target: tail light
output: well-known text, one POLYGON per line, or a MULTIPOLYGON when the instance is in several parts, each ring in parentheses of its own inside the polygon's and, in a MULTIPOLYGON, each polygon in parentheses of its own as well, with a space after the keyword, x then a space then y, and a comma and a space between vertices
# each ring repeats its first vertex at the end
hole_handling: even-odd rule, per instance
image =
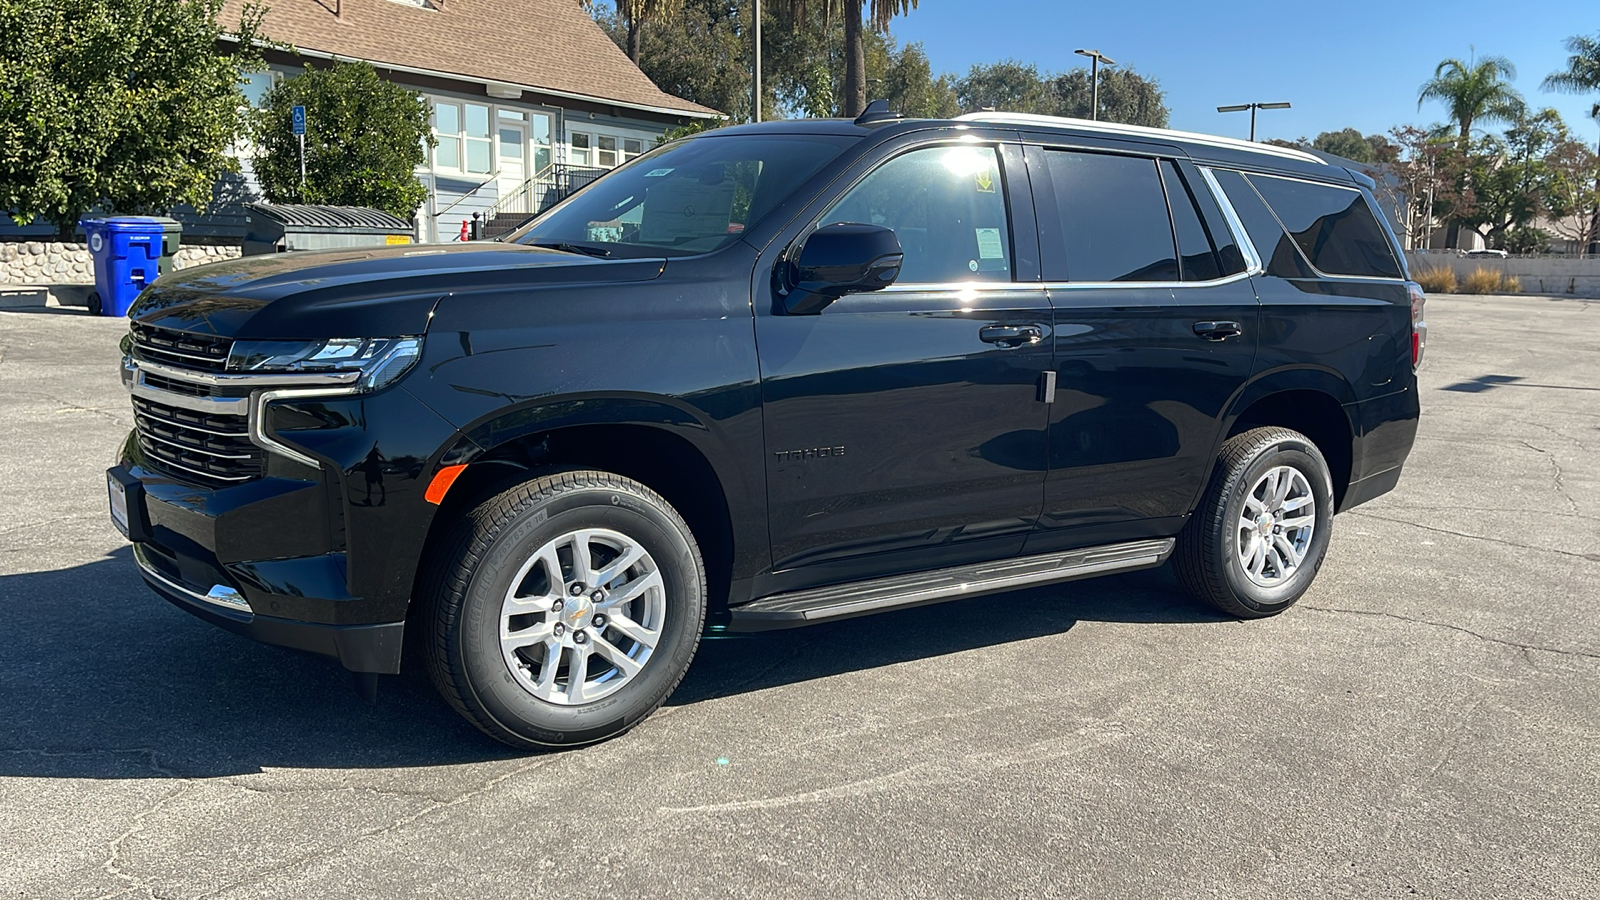
POLYGON ((1407 283, 1411 307, 1411 351, 1413 372, 1417 371, 1423 359, 1426 343, 1427 326, 1424 317, 1425 302, 1426 298, 1421 286, 1415 283, 1407 283))

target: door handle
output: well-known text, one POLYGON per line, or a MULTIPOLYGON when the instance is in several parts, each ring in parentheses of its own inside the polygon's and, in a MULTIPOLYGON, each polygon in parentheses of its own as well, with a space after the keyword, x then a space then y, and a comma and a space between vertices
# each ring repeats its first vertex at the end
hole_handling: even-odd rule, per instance
POLYGON ((979 334, 980 340, 1008 348, 1012 348, 1028 344, 1038 344, 1044 335, 1040 327, 1033 325, 989 325, 980 328, 979 334))
POLYGON ((1196 335, 1210 341, 1220 342, 1229 337, 1239 336, 1242 332, 1240 323, 1231 321, 1210 321, 1206 322, 1198 322, 1193 325, 1193 330, 1196 335))

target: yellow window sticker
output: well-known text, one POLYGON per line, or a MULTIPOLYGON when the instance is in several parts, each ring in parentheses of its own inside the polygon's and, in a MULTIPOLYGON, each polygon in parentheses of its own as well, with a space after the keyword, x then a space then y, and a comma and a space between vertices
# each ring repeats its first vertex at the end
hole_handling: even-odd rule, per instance
POLYGON ((979 192, 995 193, 994 178, 992 173, 987 171, 983 171, 976 174, 976 187, 979 192))

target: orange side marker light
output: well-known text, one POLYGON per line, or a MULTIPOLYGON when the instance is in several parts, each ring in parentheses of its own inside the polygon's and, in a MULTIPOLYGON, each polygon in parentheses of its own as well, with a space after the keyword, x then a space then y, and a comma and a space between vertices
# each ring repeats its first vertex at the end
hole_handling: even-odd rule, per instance
POLYGON ((433 478, 425 493, 425 498, 430 504, 439 505, 454 482, 465 469, 467 465, 449 465, 441 468, 433 478))

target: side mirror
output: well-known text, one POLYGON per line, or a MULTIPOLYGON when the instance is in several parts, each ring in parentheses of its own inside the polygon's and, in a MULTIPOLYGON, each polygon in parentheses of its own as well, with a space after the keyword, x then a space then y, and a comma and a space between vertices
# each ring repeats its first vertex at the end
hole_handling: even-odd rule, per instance
POLYGON ((795 259, 785 263, 785 311, 794 315, 811 315, 819 313, 836 299, 847 294, 877 290, 892 284, 898 276, 903 258, 902 248, 892 229, 871 224, 840 223, 819 228, 806 238, 795 259))

